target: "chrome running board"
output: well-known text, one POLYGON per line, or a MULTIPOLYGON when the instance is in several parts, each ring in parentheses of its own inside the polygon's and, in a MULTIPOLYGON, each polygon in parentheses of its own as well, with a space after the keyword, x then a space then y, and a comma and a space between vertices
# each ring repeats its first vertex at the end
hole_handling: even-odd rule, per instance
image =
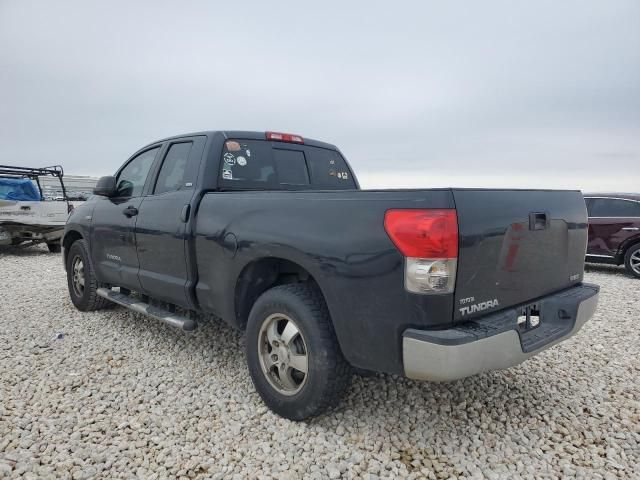
POLYGON ((151 305, 131 296, 105 288, 98 288, 96 292, 98 295, 108 300, 131 310, 154 318, 174 327, 178 328, 186 332, 197 330, 198 325, 196 321, 190 318, 169 311, 157 306, 151 305))

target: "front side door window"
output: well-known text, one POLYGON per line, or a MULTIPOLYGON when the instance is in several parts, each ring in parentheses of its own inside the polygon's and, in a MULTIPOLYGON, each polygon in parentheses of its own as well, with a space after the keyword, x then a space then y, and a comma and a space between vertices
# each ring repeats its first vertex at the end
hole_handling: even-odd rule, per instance
POLYGON ((140 154, 129 162, 119 173, 117 179, 117 192, 116 196, 121 198, 138 197, 142 195, 143 188, 159 147, 155 147, 140 154))

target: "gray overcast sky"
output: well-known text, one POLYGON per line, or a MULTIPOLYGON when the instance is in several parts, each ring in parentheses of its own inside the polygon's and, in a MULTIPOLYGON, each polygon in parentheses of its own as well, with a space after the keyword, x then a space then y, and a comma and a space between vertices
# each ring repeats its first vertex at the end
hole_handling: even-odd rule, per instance
POLYGON ((617 1, 349 2, 183 2, 50 1, 0 0, 0 163, 39 166, 62 162, 68 174, 109 175, 139 146, 168 135, 208 129, 273 130, 291 132, 337 144, 349 159, 364 186, 474 186, 569 187, 597 190, 640 191, 640 1, 617 1))

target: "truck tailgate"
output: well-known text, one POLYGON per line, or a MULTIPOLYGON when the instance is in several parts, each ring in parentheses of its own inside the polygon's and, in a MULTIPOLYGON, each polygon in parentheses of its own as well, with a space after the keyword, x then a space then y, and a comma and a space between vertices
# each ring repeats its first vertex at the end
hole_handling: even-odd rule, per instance
POLYGON ((452 189, 458 217, 459 237, 459 250, 453 322, 465 321, 495 311, 516 305, 529 303, 540 297, 569 287, 582 281, 588 230, 585 204, 581 191, 499 190, 452 189))

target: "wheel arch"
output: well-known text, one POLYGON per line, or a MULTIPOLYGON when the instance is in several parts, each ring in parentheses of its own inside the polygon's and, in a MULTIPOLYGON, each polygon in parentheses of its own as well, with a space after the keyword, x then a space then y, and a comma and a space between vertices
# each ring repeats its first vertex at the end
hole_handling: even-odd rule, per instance
POLYGON ((624 259, 625 256, 628 250, 639 244, 640 244, 640 234, 637 234, 625 240, 622 244, 619 249, 619 255, 624 259))
POLYGON ((76 230, 70 230, 65 233, 61 243, 63 248, 63 261, 66 269, 68 252, 71 247, 73 243, 84 238, 80 232, 76 230))
POLYGON ((321 286, 309 270, 298 263, 291 260, 279 257, 264 257, 254 260, 245 265, 236 279, 234 293, 235 325, 244 331, 252 307, 259 296, 270 288, 283 284, 303 282, 307 283, 318 289, 323 299, 327 304, 327 297, 321 286))
MULTIPOLYGON (((640 235, 633 238, 625 247, 621 252, 622 263, 628 272, 636 277, 640 277, 640 273, 637 269, 632 266, 631 261, 632 257, 626 258, 634 248, 640 247, 640 235)), ((636 254, 632 255, 635 257, 636 254)), ((640 251, 640 249, 637 250, 640 251)))

